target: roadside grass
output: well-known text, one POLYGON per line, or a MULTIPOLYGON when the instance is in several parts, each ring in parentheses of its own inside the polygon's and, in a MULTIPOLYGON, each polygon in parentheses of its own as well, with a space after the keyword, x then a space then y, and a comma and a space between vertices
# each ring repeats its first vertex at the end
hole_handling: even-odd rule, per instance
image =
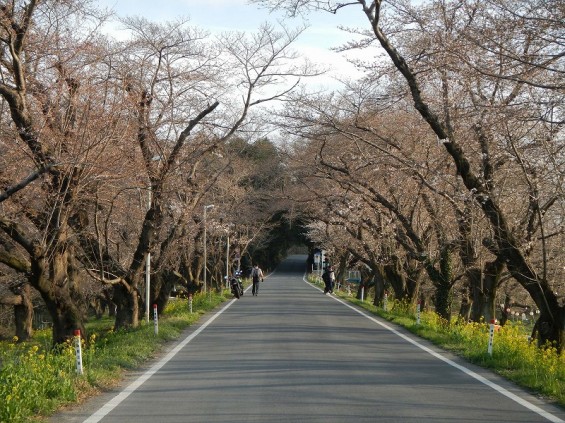
POLYGON ((147 324, 144 320, 138 329, 113 331, 114 320, 107 317, 87 323, 88 342, 82 341, 83 375, 77 375, 75 347, 73 341, 55 349, 51 348, 51 330, 36 331, 32 341, 18 344, 16 339, 0 343, 0 418, 0 422, 20 423, 34 421, 51 414, 64 406, 82 402, 88 397, 116 386, 123 378, 126 371, 138 368, 149 359, 154 358, 165 342, 178 338, 183 330, 195 322, 205 313, 213 309, 221 303, 232 298, 228 290, 224 292, 193 296, 192 313, 190 313, 187 299, 172 299, 158 320, 158 335, 155 335, 153 319, 147 324))
MULTIPOLYGON (((154 358, 165 342, 178 338, 182 331, 221 303, 232 297, 228 290, 207 296, 195 296, 193 300, 193 313, 189 312, 187 300, 172 300, 159 320, 159 333, 155 336, 153 321, 148 324, 144 322, 136 330, 112 331, 113 319, 105 318, 87 323, 89 342, 83 344, 83 375, 76 375, 75 347, 71 341, 55 350, 51 349, 51 334, 49 330, 37 331, 32 341, 26 343, 0 342, 0 422, 11 422, 15 423, 37 421, 63 407, 81 402, 91 396, 116 386, 123 378, 126 371, 138 368, 148 360, 154 358)), ((487 352, 489 325, 456 321, 448 324, 434 313, 422 311, 418 325, 413 307, 399 301, 389 301, 387 311, 340 291, 339 296, 393 323, 403 326, 413 333, 461 356, 473 363, 488 368, 560 405, 565 407, 565 354, 558 355, 555 349, 550 347, 541 349, 528 342, 526 328, 519 323, 510 323, 496 333, 492 357, 487 352)))
MULTIPOLYGON (((359 300, 343 291, 339 291, 338 296, 368 311, 398 325, 446 350, 450 351, 472 363, 489 369, 556 404, 565 407, 565 353, 559 354, 553 346, 539 348, 529 340, 529 329, 520 322, 509 322, 494 333, 492 356, 488 352, 488 346, 490 325, 485 323, 468 323, 460 319, 454 319, 449 323, 433 312, 425 311, 420 313, 420 324, 417 323, 416 306, 397 300, 388 300, 386 312, 382 307, 376 307, 371 302, 359 300)), ((309 282, 322 286, 324 285, 316 278, 310 278, 309 282)))

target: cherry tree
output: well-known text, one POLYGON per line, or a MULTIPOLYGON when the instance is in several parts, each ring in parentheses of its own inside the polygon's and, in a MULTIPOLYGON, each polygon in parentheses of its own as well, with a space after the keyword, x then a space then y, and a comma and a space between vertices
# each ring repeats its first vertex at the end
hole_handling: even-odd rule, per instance
POLYGON ((557 293, 562 287, 561 280, 552 280, 551 243, 559 244, 560 220, 551 215, 561 209, 558 183, 562 174, 553 164, 560 161, 561 139, 557 136, 561 127, 560 111, 554 100, 561 95, 563 64, 562 43, 563 9, 544 1, 509 2, 504 0, 478 4, 474 2, 442 2, 413 5, 403 1, 356 1, 347 3, 308 1, 274 1, 254 1, 275 8, 284 8, 292 15, 309 10, 324 10, 336 13, 344 7, 357 7, 367 19, 367 28, 358 30, 365 37, 362 41, 349 43, 345 48, 362 48, 379 45, 405 83, 415 108, 450 158, 460 180, 488 221, 491 234, 485 242, 489 249, 528 293, 541 312, 536 327, 541 345, 550 340, 562 348, 565 314, 557 293), (552 177, 544 178, 550 184, 540 185, 538 177, 549 169, 553 167, 552 177), (508 174, 520 174, 518 182, 508 185, 508 174), (522 205, 517 214, 508 205, 522 205), (537 154, 530 156, 524 153, 533 148, 537 154))

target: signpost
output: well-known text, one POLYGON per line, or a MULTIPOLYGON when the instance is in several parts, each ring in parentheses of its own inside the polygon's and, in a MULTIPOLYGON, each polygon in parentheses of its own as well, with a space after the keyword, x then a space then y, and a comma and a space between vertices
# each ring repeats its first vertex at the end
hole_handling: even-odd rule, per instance
POLYGON ((348 270, 348 277, 346 278, 346 282, 358 284, 361 283, 361 272, 357 270, 348 270))

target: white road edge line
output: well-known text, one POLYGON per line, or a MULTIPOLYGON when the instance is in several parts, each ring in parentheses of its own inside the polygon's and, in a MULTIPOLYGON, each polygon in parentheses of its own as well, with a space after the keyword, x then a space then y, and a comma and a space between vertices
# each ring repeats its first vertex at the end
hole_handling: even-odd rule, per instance
POLYGON ((183 348, 197 336, 219 316, 233 304, 233 303, 238 300, 234 299, 230 301, 220 310, 200 327, 187 337, 175 347, 164 357, 155 364, 147 371, 109 401, 83 422, 86 423, 97 423, 115 408, 131 394, 137 390, 140 386, 160 369, 178 353, 183 348))
MULTIPOLYGON (((332 295, 331 298, 370 320, 393 333, 426 352, 479 381, 526 408, 527 408, 553 423, 565 423, 562 419, 546 411, 524 399, 512 393, 506 389, 471 370, 447 358, 401 333, 392 327, 380 321, 340 299, 332 295)), ((303 275, 303 281, 322 292, 322 290, 309 282, 303 275)))

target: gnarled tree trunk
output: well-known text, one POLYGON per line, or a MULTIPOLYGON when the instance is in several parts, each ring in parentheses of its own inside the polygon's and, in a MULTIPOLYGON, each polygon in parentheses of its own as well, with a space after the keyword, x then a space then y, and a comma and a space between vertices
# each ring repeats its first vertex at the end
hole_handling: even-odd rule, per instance
POLYGON ((552 290, 547 281, 538 275, 530 265, 508 225, 506 216, 490 191, 488 178, 482 179, 473 172, 471 164, 461 146, 457 141, 451 128, 435 114, 423 96, 417 77, 404 58, 383 32, 380 23, 381 11, 379 2, 373 8, 364 7, 364 12, 370 23, 377 39, 407 83, 416 109, 434 132, 456 165, 457 173, 490 223, 499 258, 505 262, 509 272, 528 292, 541 312, 537 323, 538 329, 537 335, 540 345, 548 342, 556 345, 559 351, 563 348, 565 339, 565 305, 560 305, 556 295, 552 290))
POLYGON ((14 307, 14 312, 15 334, 18 339, 18 342, 23 342, 29 340, 33 333, 33 305, 31 299, 30 284, 24 283, 13 289, 13 295, 7 295, 0 298, 0 304, 2 305, 14 307))
POLYGON ((30 339, 33 333, 33 318, 34 314, 33 309, 33 304, 31 298, 31 288, 28 283, 24 283, 19 290, 20 303, 14 305, 14 311, 16 335, 19 341, 26 341, 30 339))
POLYGON ((486 322, 490 322, 495 318, 496 298, 497 289, 504 264, 501 260, 497 260, 485 263, 481 278, 479 274, 479 279, 474 279, 472 287, 473 303, 471 318, 473 321, 478 322, 482 320, 486 322))
POLYGON ((40 292, 52 319, 53 325, 53 341, 54 345, 63 343, 73 338, 76 330, 80 330, 81 335, 87 339, 84 321, 86 316, 81 307, 85 302, 80 293, 78 275, 75 266, 72 247, 67 244, 65 233, 61 231, 57 248, 53 251, 48 265, 50 270, 46 275, 48 279, 44 277, 39 279, 40 292))

